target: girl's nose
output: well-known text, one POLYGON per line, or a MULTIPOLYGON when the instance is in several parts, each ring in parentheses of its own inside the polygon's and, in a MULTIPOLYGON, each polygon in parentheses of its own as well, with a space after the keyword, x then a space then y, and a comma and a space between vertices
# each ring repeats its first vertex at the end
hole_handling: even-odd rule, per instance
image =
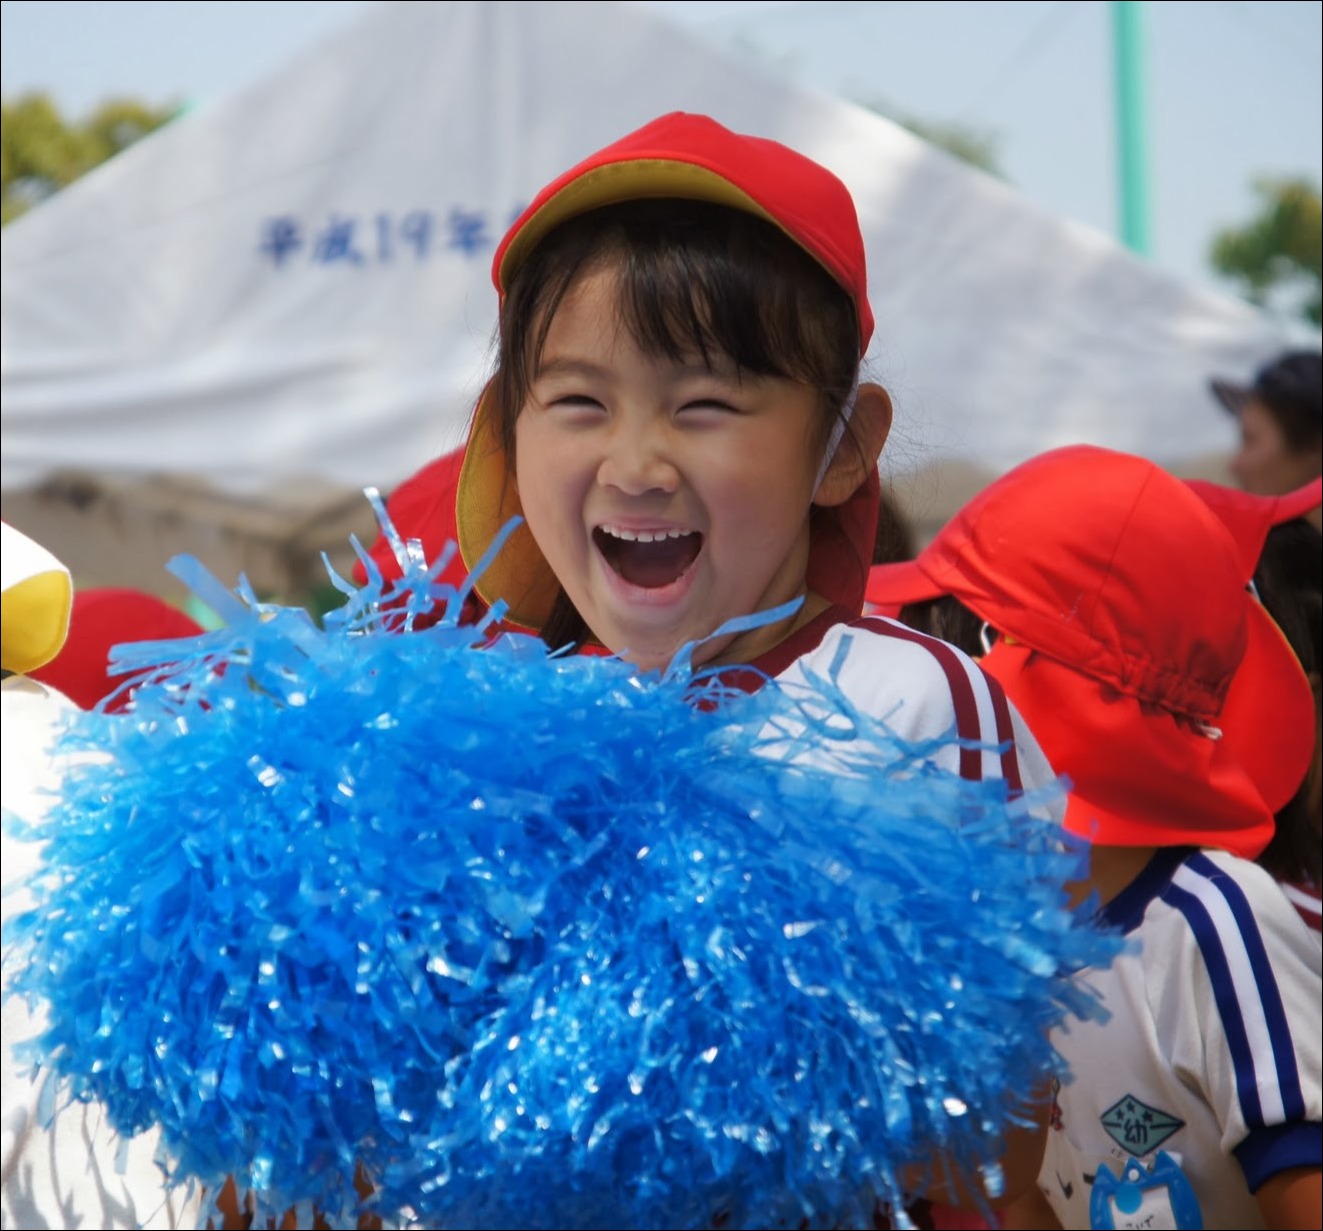
POLYGON ((663 440, 664 433, 654 428, 640 428, 623 425, 612 434, 598 469, 598 483, 632 496, 656 492, 670 493, 676 490, 679 482, 678 471, 663 440))

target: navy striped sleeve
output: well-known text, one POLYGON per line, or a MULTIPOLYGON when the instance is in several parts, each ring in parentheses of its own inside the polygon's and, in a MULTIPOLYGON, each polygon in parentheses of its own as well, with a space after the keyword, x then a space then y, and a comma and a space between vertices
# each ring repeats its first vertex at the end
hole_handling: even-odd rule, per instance
POLYGON ((1243 889, 1204 854, 1194 854, 1176 873, 1162 898, 1183 914, 1195 937, 1211 979, 1214 997, 1232 1059, 1237 1093, 1250 1135, 1260 1128, 1303 1120, 1305 1105, 1289 1022, 1263 938, 1243 889))

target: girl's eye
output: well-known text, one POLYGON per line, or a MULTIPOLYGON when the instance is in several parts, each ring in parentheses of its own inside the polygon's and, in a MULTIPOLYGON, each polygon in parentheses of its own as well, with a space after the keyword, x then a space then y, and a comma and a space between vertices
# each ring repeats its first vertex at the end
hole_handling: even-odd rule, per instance
POLYGON ((585 394, 572 394, 561 394, 548 399, 545 404, 551 407, 558 407, 568 409, 595 409, 601 407, 601 403, 595 398, 585 394))
POLYGON ((694 399, 682 405, 680 411, 710 411, 719 413, 734 414, 741 413, 740 409, 734 404, 719 397, 704 398, 694 399))

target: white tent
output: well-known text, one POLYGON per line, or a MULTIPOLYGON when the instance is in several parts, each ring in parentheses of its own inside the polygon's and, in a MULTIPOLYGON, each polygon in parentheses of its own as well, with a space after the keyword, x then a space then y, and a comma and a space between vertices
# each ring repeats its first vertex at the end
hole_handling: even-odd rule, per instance
POLYGON ((899 415, 890 462, 920 520, 954 497, 935 480, 915 480, 940 465, 985 476, 1052 445, 1085 440, 1142 453, 1180 469, 1225 449, 1233 437, 1205 391, 1210 373, 1243 375, 1287 341, 1271 321, 1238 302, 1204 293, 1140 263, 1104 236, 1042 213, 1013 192, 862 108, 792 86, 636 9, 613 3, 476 2, 384 4, 283 70, 224 103, 180 118, 6 229, 3 241, 3 512, 91 581, 156 585, 163 556, 182 547, 225 569, 233 560, 263 578, 371 523, 360 488, 391 485, 462 439, 471 402, 482 381, 496 305, 487 275, 493 247, 510 218, 545 181, 593 149, 668 109, 705 111, 732 127, 780 139, 835 169, 854 191, 866 237, 877 326, 873 374, 893 389, 899 415))

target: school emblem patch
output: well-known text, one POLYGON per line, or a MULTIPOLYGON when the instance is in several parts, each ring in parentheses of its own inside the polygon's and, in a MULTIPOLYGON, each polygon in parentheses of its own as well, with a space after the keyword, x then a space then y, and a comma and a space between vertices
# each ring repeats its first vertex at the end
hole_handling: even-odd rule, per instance
POLYGON ((1110 1137, 1131 1155, 1141 1157, 1158 1148, 1184 1125, 1183 1121, 1142 1102, 1131 1095, 1127 1095, 1101 1115, 1101 1122, 1110 1137))

